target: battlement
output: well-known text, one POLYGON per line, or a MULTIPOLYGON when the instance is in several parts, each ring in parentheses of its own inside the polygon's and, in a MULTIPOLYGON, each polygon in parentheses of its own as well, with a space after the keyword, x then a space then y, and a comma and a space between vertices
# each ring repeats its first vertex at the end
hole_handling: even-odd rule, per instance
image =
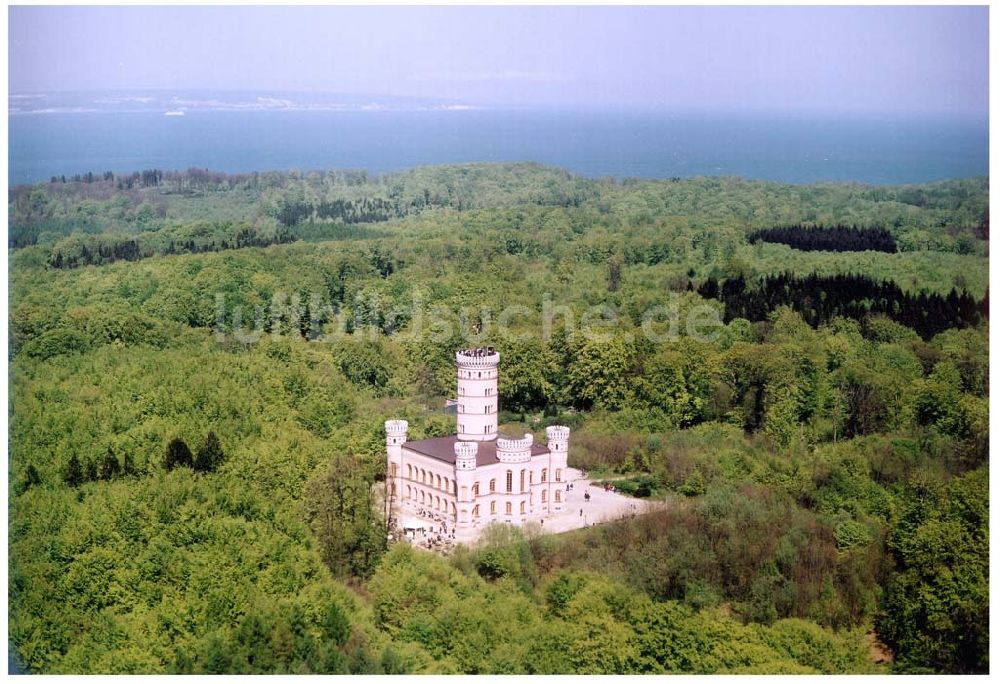
POLYGON ((499 363, 500 357, 498 352, 492 347, 479 347, 461 350, 456 353, 456 362, 459 367, 467 369, 483 369, 496 367, 499 363))
POLYGON ((388 435, 404 435, 408 430, 408 421, 404 420, 400 420, 391 420, 385 421, 385 430, 388 435))
POLYGON ((506 437, 502 436, 497 438, 497 452, 522 452, 530 449, 533 443, 533 437, 530 433, 526 433, 523 438, 506 437))
POLYGON ((478 442, 467 442, 459 441, 454 444, 454 452, 457 458, 462 459, 475 458, 478 452, 478 442))
POLYGON ((550 443, 557 442, 565 444, 568 440, 570 435, 570 428, 563 426, 550 426, 546 428, 546 434, 547 442, 550 443))

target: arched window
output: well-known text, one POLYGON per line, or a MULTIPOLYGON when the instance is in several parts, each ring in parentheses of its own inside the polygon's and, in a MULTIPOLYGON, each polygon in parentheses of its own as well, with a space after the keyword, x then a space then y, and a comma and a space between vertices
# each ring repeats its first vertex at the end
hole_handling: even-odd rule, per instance
POLYGON ((507 493, 512 492, 512 471, 508 470, 506 473, 506 489, 507 493))
POLYGON ((496 501, 491 501, 490 507, 490 511, 492 515, 496 515, 496 501))
POLYGON ((496 482, 495 478, 490 480, 489 487, 489 492, 491 492, 492 493, 496 491, 496 482))
POLYGON ((412 479, 412 466, 408 464, 407 467, 407 479, 412 479))
POLYGON ((425 493, 422 489, 420 492, 420 500, 421 504, 424 504, 425 502, 425 493))
POLYGON ((475 482, 473 486, 473 495, 474 497, 478 497, 480 493, 480 489, 479 482, 475 482))
POLYGON ((561 502, 561 490, 556 489, 558 490, 555 490, 555 502, 557 503, 561 502))
POLYGON ((454 502, 452 502, 451 505, 451 513, 454 517, 456 514, 456 506, 454 502))
POLYGON ((520 514, 523 515, 526 513, 526 504, 523 500, 520 503, 520 514))
POLYGON ((451 490, 449 480, 446 476, 444 479, 444 490, 450 492, 451 490))
POLYGON ((547 500, 547 491, 546 489, 542 489, 541 494, 541 502, 546 504, 547 500))
POLYGON ((453 493, 456 497, 457 495, 458 489, 457 482, 453 481, 452 486, 453 493))
POLYGON ((440 498, 439 496, 435 496, 435 508, 439 509, 441 508, 440 503, 440 498))
POLYGON ((421 483, 426 483, 426 471, 423 469, 421 469, 420 472, 421 483))
POLYGON ((520 491, 523 492, 525 491, 525 474, 526 472, 523 468, 520 472, 520 491))
POLYGON ((555 481, 557 482, 561 482, 561 469, 557 468, 555 472, 555 481))
POLYGON ((506 514, 511 516, 512 512, 512 503, 510 502, 506 502, 506 514))
POLYGON ((411 487, 408 485, 407 484, 406 491, 406 499, 410 499, 411 497, 411 487))
POLYGON ((544 482, 543 483, 547 481, 547 469, 542 469, 541 474, 541 482, 544 482))
POLYGON ((533 485, 533 471, 529 471, 529 485, 533 485))
POLYGON ((477 505, 473 507, 472 515, 474 518, 478 518, 480 514, 480 509, 479 505, 477 505))

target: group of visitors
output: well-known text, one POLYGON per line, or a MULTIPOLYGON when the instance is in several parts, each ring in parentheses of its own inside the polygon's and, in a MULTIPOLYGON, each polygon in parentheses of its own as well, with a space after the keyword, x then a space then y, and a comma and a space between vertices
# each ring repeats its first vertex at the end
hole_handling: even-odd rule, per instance
POLYGON ((433 536, 425 536, 425 538, 417 542, 417 546, 429 549, 440 550, 448 550, 453 546, 455 538, 454 532, 448 533, 442 533, 440 532, 433 536))

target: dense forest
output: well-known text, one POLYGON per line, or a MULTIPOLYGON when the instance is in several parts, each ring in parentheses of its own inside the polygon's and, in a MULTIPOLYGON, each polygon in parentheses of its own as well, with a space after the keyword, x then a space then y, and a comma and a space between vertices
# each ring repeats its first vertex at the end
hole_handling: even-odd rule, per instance
POLYGON ((9 633, 20 667, 35 673, 980 673, 989 671, 988 272, 987 179, 898 187, 834 184, 800 186, 727 178, 644 180, 585 179, 534 164, 427 167, 383 177, 348 171, 228 175, 202 170, 88 174, 9 191, 10 284, 9 633), (490 343, 501 351, 501 428, 542 437, 548 424, 571 426, 570 463, 638 498, 666 502, 652 513, 559 535, 501 527, 446 557, 387 542, 383 511, 384 419, 406 418, 413 439, 446 434, 455 426, 442 407, 453 391, 455 348, 490 343), (805 233, 822 226, 883 226, 896 252, 843 240, 824 252, 805 233), (777 226, 796 226, 797 245, 752 237, 777 226), (683 323, 708 312, 720 321, 701 335, 683 323), (598 309, 601 335, 587 334, 598 309))
POLYGON ((897 251, 896 243, 889 231, 882 227, 862 228, 839 225, 830 227, 820 226, 808 227, 799 225, 756 230, 747 237, 750 244, 760 241, 784 244, 799 250, 812 251, 825 251, 854 252, 872 250, 893 253, 897 251))
POLYGON ((721 285, 713 278, 707 279, 697 290, 702 296, 719 299, 725 304, 725 322, 740 318, 752 321, 765 321, 777 307, 789 306, 802 315, 804 320, 814 327, 828 323, 836 317, 844 317, 863 322, 874 316, 886 316, 912 329, 926 340, 948 329, 975 326, 988 314, 985 297, 979 302, 964 289, 960 295, 954 288, 945 296, 935 293, 905 293, 895 283, 887 281, 877 282, 867 277, 850 274, 799 277, 784 273, 763 277, 758 284, 749 286, 742 275, 726 279, 721 285))

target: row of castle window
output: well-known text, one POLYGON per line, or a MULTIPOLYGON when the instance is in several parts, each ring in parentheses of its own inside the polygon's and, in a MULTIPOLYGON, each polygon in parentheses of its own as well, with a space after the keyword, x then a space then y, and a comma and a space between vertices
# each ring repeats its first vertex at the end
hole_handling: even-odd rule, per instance
MULTIPOLYGON (((449 478, 429 473, 423 469, 417 469, 408 463, 407 468, 407 479, 412 480, 416 479, 420 482, 457 495, 457 483, 449 480, 449 478)), ((522 469, 519 474, 520 491, 525 492, 525 474, 528 473, 528 486, 534 485, 534 472, 522 469)), ((506 470, 506 493, 513 493, 513 471, 506 470)), ((489 480, 489 492, 494 493, 496 489, 496 478, 489 480)), ((478 497, 480 493, 479 481, 473 484, 473 495, 478 497)), ((540 483, 547 482, 548 469, 542 469, 540 483)), ((554 482, 561 482, 561 468, 556 468, 554 482)), ((395 477, 395 464, 391 464, 390 477, 395 477)))
MULTIPOLYGON (((494 516, 497 512, 497 501, 490 501, 490 513, 494 516)), ((512 515, 512 502, 505 502, 505 515, 512 515)), ((526 513, 526 501, 520 501, 520 514, 523 515, 526 513)), ((473 507, 472 517, 479 517, 479 513, 480 505, 478 504, 473 507)), ((561 502, 561 490, 556 490, 554 498, 555 503, 561 502)), ((541 494, 541 503, 547 503, 547 490, 543 490, 541 494)), ((533 496, 532 498, 532 506, 533 504, 533 496)))
MULTIPOLYGON (((493 405, 486 405, 484 410, 484 414, 489 414, 493 412, 495 408, 493 405)), ((459 405, 459 412, 466 413, 465 406, 460 404, 459 405)))
POLYGON ((446 477, 442 478, 440 475, 436 475, 423 469, 414 468, 411 464, 407 464, 407 479, 412 480, 416 480, 420 482, 452 493, 457 495, 457 483, 446 477))
MULTIPOLYGON (((441 500, 440 496, 433 496, 423 491, 406 486, 406 498, 418 501, 421 505, 428 506, 447 513, 449 509, 449 502, 441 500)), ((511 515, 513 511, 512 502, 505 502, 505 515, 511 515)), ((490 513, 495 516, 497 512, 497 501, 490 501, 490 513)), ((480 517, 480 505, 476 504, 472 511, 472 517, 480 517)), ((520 501, 520 515, 526 514, 527 502, 520 501)), ((561 503, 561 491, 557 490, 554 497, 554 502, 561 503)), ((541 503, 547 503, 547 491, 543 490, 541 496, 541 503)), ((456 514, 455 502, 450 502, 450 511, 452 515, 456 514)))
MULTIPOLYGON (((484 434, 489 434, 493 431, 495 431, 495 426, 490 425, 486 425, 484 428, 484 434)), ((459 433, 466 433, 464 424, 459 424, 459 433)))
MULTIPOLYGON (((449 504, 448 500, 443 500, 438 496, 432 495, 422 490, 411 488, 408 484, 406 490, 406 499, 419 500, 420 505, 425 505, 444 512, 448 512, 449 504)), ((454 502, 450 502, 450 507, 452 515, 456 515, 456 506, 454 502)))
MULTIPOLYGON (((494 388, 490 387, 486 387, 484 390, 484 396, 492 396, 495 392, 494 388)), ((459 384, 458 391, 459 395, 465 395, 465 387, 460 385, 459 384)))
MULTIPOLYGON (((512 502, 506 502, 505 507, 505 515, 512 515, 512 502)), ((477 504, 472 511, 472 517, 476 518, 480 517, 480 506, 477 504)), ((526 502, 522 501, 520 503, 520 515, 526 515, 526 502)), ((496 515, 496 501, 492 501, 490 507, 490 511, 491 515, 496 515)))
MULTIPOLYGON (((525 492, 525 474, 527 471, 528 477, 528 486, 534 485, 534 471, 520 470, 520 492, 525 492)), ((506 493, 513 493, 513 471, 509 470, 506 473, 506 493)), ((489 480, 489 492, 493 494, 496 490, 496 478, 489 480)), ((473 495, 478 497, 480 493, 479 482, 475 482, 473 486, 473 495)), ((547 481, 548 469, 542 469, 540 482, 543 483, 547 481)), ((561 482, 561 469, 555 469, 555 482, 561 482)))

